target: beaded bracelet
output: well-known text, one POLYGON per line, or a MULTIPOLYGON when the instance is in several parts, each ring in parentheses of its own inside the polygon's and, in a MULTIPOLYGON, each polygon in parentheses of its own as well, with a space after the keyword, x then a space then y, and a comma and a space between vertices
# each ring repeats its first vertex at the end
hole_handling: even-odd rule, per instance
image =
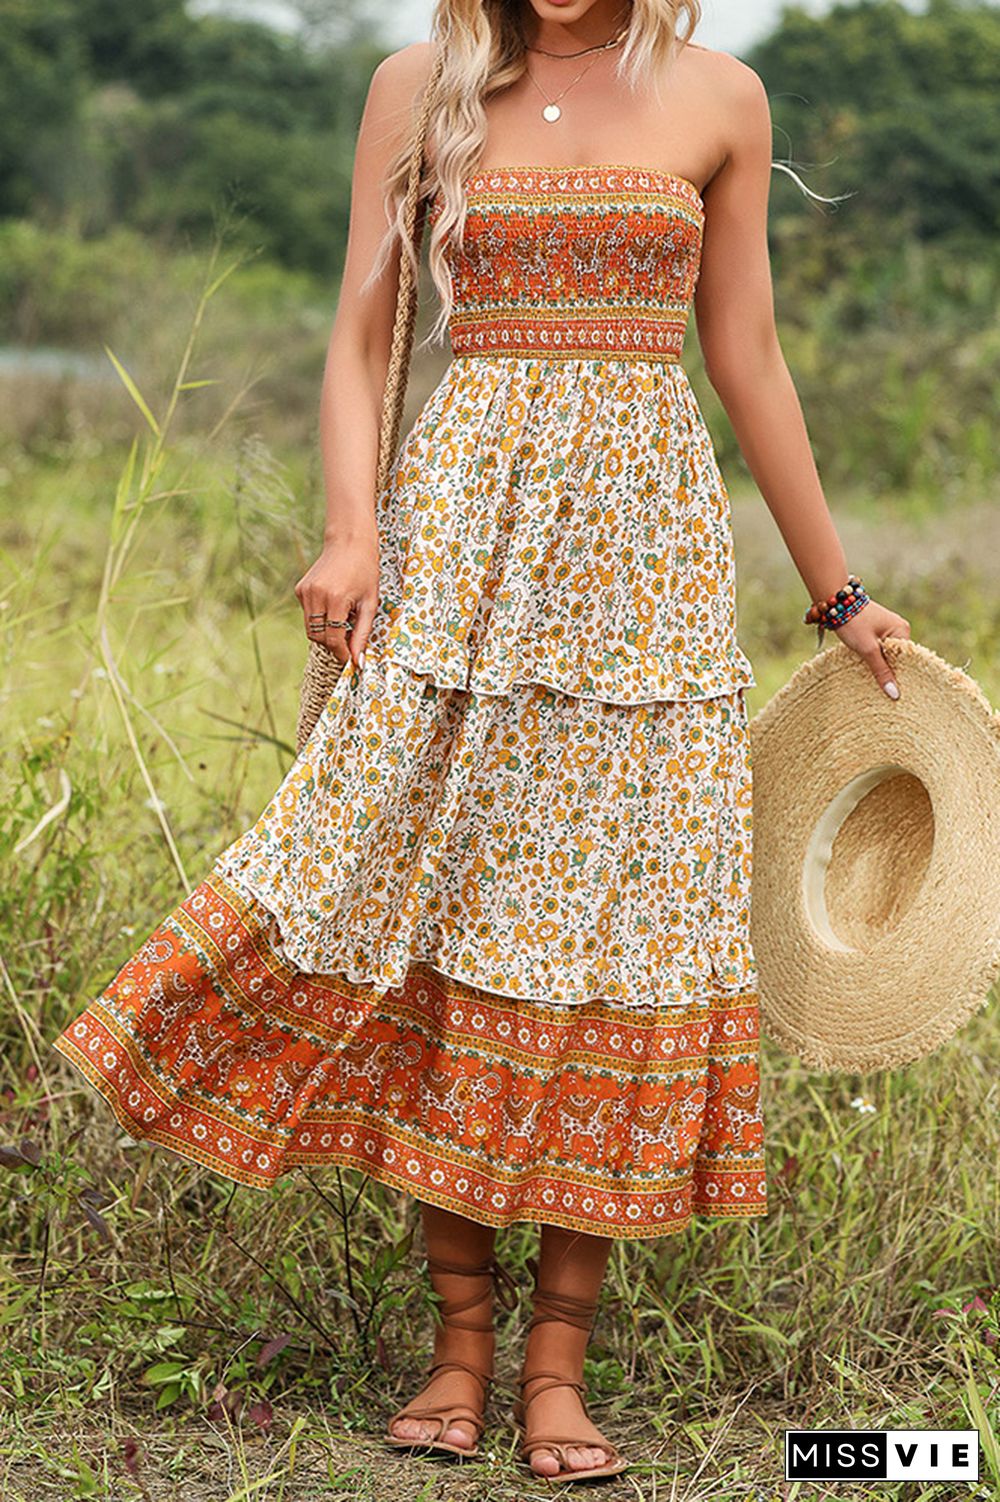
POLYGON ((846 585, 827 599, 815 601, 804 614, 803 620, 807 625, 818 624, 818 645, 822 645, 824 629, 836 630, 868 603, 870 598, 858 576, 850 574, 846 585))

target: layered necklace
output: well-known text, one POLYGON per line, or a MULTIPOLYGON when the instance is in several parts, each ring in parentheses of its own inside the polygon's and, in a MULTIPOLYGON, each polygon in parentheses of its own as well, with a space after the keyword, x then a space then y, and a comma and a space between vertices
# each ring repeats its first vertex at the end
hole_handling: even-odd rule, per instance
POLYGON ((546 102, 541 112, 543 119, 549 123, 554 123, 560 119, 562 112, 558 101, 593 67, 601 54, 621 44, 628 32, 627 23, 616 35, 606 42, 566 54, 547 51, 536 47, 527 47, 526 50, 548 56, 567 58, 579 57, 592 52, 596 54, 593 58, 569 84, 552 100, 538 83, 529 69, 526 70, 528 78, 539 91, 546 102))

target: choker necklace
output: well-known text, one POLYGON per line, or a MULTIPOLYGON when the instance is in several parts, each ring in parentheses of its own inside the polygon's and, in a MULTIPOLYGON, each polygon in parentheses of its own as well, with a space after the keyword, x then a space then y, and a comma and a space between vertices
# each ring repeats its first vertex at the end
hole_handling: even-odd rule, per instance
POLYGON ((628 29, 628 22, 612 41, 594 45, 574 52, 564 54, 537 47, 526 45, 525 50, 552 57, 569 59, 585 55, 590 52, 603 50, 614 44, 623 37, 628 29))
POLYGON ((602 50, 612 44, 606 42, 568 53, 554 52, 549 50, 536 47, 526 46, 525 50, 547 56, 557 58, 570 59, 585 55, 590 52, 602 50))

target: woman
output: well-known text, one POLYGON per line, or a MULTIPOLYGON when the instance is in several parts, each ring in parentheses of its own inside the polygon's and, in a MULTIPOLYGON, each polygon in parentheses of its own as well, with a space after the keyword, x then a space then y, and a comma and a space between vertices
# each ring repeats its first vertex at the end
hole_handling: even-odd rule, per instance
POLYGON ((475 1454, 493 1362, 492 1294, 511 1287, 493 1252, 497 1227, 532 1219, 542 1224, 532 1314, 515 1414, 533 1472, 565 1480, 619 1472, 627 1464, 584 1409, 583 1359, 612 1240, 679 1233, 696 1213, 745 1220, 766 1214, 755 961, 750 943, 751 789, 745 691, 756 680, 737 640, 729 499, 679 357, 692 302, 708 372, 812 600, 853 599, 836 630, 871 666, 874 690, 897 694, 880 638, 910 633, 906 620, 849 587, 846 561, 824 501, 801 412, 775 333, 766 234, 772 128, 764 89, 749 67, 689 41, 699 7, 683 0, 438 0, 432 43, 404 47, 375 70, 358 139, 347 256, 321 402, 328 517, 323 552, 297 586, 306 628, 346 665, 328 707, 271 803, 55 1045, 98 1087, 127 1129, 259 1188, 299 1162, 349 1164, 417 1196, 441 1313, 429 1382, 389 1424, 389 1443, 475 1454), (424 188, 430 262, 455 356, 403 442, 390 483, 373 501, 377 436, 401 249, 395 222, 415 107, 438 59, 424 188))

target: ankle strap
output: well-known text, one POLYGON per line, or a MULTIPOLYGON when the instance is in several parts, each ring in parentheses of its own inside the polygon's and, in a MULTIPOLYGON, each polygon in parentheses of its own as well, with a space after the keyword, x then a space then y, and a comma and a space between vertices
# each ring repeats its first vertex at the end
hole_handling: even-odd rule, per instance
POLYGON ((537 1258, 529 1257, 526 1262, 534 1281, 533 1299, 534 1311, 528 1323, 528 1332, 538 1324, 546 1321, 559 1320, 589 1332, 597 1311, 599 1298, 591 1300, 539 1287, 539 1263, 537 1258))
POLYGON ((587 1331, 591 1328, 598 1306, 598 1300, 587 1300, 553 1290, 546 1290, 536 1285, 534 1292, 534 1310, 528 1324, 529 1331, 542 1322, 557 1320, 587 1331))
POLYGON ((588 1389, 584 1380, 567 1378, 564 1374, 546 1370, 539 1370, 520 1375, 517 1380, 525 1406, 542 1392, 558 1387, 565 1387, 575 1389, 581 1397, 585 1397, 588 1389), (537 1378, 545 1379, 545 1386, 537 1389, 528 1398, 524 1398, 524 1389, 528 1383, 532 1382, 537 1378))
POLYGON ((492 1374, 488 1373, 466 1361, 456 1358, 435 1361, 428 1370, 428 1376, 432 1376, 443 1370, 461 1370, 477 1378, 487 1387, 493 1380, 492 1374))
POLYGON ((491 1290, 506 1309, 512 1310, 516 1307, 518 1296, 517 1285, 508 1271, 494 1255, 477 1264, 459 1263, 428 1255, 426 1260, 430 1272, 475 1277, 489 1277, 492 1281, 492 1290, 482 1289, 463 1301, 442 1301, 438 1306, 442 1315, 459 1328, 482 1331, 492 1330, 493 1324, 472 1324, 455 1321, 451 1315, 463 1312, 484 1301, 491 1290))

